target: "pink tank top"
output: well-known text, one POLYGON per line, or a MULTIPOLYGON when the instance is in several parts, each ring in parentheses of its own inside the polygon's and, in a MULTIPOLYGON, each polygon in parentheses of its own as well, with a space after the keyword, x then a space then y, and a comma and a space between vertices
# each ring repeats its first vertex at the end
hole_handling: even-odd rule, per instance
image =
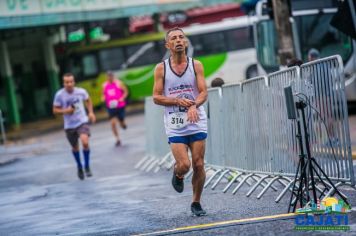
POLYGON ((115 80, 115 81, 111 83, 107 81, 104 85, 104 95, 105 99, 106 107, 112 109, 125 107, 126 105, 126 101, 119 102, 119 99, 123 97, 124 93, 124 90, 120 87, 119 82, 120 81, 115 80))

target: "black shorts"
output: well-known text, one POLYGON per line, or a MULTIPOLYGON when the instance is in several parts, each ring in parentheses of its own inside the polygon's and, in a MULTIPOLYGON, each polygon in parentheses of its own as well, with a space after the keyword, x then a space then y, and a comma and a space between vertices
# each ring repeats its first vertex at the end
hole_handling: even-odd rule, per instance
POLYGON ((121 108, 112 108, 114 109, 108 108, 107 111, 109 115, 110 120, 111 119, 115 117, 117 117, 120 121, 124 121, 125 117, 125 107, 121 108))
POLYGON ((65 130, 66 136, 68 140, 72 147, 76 147, 78 144, 78 140, 80 135, 83 134, 88 134, 86 135, 90 136, 90 128, 88 123, 85 123, 75 128, 71 129, 67 129, 65 130))

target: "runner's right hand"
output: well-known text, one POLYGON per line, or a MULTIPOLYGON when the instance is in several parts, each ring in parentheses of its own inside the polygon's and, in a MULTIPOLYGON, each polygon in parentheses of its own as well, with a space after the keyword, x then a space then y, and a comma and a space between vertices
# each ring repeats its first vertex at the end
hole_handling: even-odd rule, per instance
POLYGON ((177 99, 177 105, 183 107, 189 107, 195 104, 195 101, 189 100, 190 99, 179 98, 181 99, 177 99))
POLYGON ((69 108, 64 109, 63 113, 66 114, 73 114, 73 113, 75 109, 76 108, 74 108, 71 106, 67 107, 69 108))

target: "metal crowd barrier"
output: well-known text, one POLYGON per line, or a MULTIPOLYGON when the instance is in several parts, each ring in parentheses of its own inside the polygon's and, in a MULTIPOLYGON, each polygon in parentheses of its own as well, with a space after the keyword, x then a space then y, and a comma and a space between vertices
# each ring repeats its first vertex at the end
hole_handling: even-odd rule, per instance
POLYGON ((345 94, 345 86, 342 60, 340 56, 333 56, 305 64, 301 66, 301 72, 303 83, 302 93, 307 96, 311 106, 313 107, 311 111, 311 121, 309 127, 312 146, 312 152, 318 162, 330 178, 336 180, 346 182, 350 181, 351 185, 355 185, 352 158, 351 144, 349 130, 347 104, 345 94))
MULTIPOLYGON (((232 192, 234 195, 244 184, 253 185, 247 196, 250 196, 259 186, 263 187, 263 191, 259 198, 270 188, 278 190, 272 183, 277 180, 285 186, 288 184, 282 179, 291 180, 282 175, 278 178, 273 178, 273 173, 280 171, 280 166, 274 164, 273 159, 270 155, 271 150, 275 145, 271 144, 271 137, 273 134, 270 129, 270 117, 273 110, 268 109, 269 105, 268 95, 271 92, 267 85, 268 81, 266 77, 259 77, 244 82, 240 84, 234 84, 223 86, 222 92, 223 96, 222 103, 222 112, 220 126, 225 136, 223 148, 226 156, 225 163, 225 170, 212 186, 213 190, 221 179, 221 175, 234 173, 232 178, 223 190, 225 193, 234 183, 238 183, 232 192), (272 181, 266 181, 272 177, 272 181)), ((207 187, 209 183, 212 179, 210 177, 205 186, 207 187)), ((210 136, 215 136, 211 129, 210 136)), ((211 97, 209 92, 209 105, 211 97)))
POLYGON ((205 160, 207 164, 207 169, 215 171, 205 183, 205 188, 213 181, 216 176, 219 176, 215 182, 212 187, 214 189, 217 185, 223 178, 228 180, 228 176, 232 177, 229 169, 225 167, 227 158, 224 147, 225 140, 225 136, 222 124, 223 118, 223 103, 222 88, 212 88, 208 90, 209 99, 205 106, 208 118, 208 127, 209 133, 206 144, 206 151, 205 160))
POLYGON ((146 156, 139 161, 134 168, 149 171, 153 169, 156 172, 163 167, 171 168, 174 163, 173 158, 170 151, 167 137, 165 133, 164 122, 163 124, 164 107, 154 104, 152 96, 145 99, 145 113, 146 135, 146 156))
MULTIPOLYGON (((295 119, 288 121, 283 88, 291 85, 296 100, 305 100, 309 105, 306 111, 312 154, 331 179, 336 182, 336 186, 344 184, 355 185, 351 151, 350 137, 343 74, 342 60, 338 55, 305 64, 300 67, 293 67, 270 74, 266 77, 258 77, 236 84, 225 85, 221 88, 208 89, 208 101, 205 105, 208 117, 208 136, 206 148, 206 168, 213 171, 203 187, 207 188, 211 184, 212 190, 224 181, 225 185, 221 190, 226 193, 234 184, 233 195, 244 185, 249 185, 250 189, 246 195, 249 196, 260 187, 260 191, 256 198, 261 198, 270 188, 276 191, 281 190, 275 201, 279 202, 291 188, 295 181, 294 177, 299 160, 299 149, 297 144, 295 119)), ((168 145, 162 143, 167 139, 163 132, 162 108, 153 104, 152 99, 147 97, 146 101, 147 147, 147 157, 137 164, 149 169, 155 168, 155 172, 163 166, 172 167, 174 163, 174 159, 169 151, 168 145)), ((327 196, 334 194, 331 187, 327 193, 323 186, 317 184, 317 191, 327 196)), ((186 177, 191 177, 191 170, 186 177)))

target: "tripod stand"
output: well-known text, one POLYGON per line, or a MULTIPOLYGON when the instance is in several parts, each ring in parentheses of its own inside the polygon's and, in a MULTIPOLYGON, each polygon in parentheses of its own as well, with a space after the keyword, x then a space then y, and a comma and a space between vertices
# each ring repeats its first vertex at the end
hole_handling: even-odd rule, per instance
MULTIPOLYGON (((329 186, 332 186, 336 193, 342 198, 345 203, 349 204, 345 196, 341 193, 316 161, 314 157, 311 156, 309 138, 304 109, 307 105, 303 100, 299 100, 301 101, 295 103, 297 109, 301 114, 301 121, 297 118, 297 135, 299 150, 300 150, 298 167, 295 176, 295 180, 293 184, 292 191, 289 204, 288 212, 291 212, 291 207, 295 213, 298 200, 300 203, 300 207, 305 206, 304 202, 309 202, 311 199, 309 191, 311 190, 314 203, 316 203, 318 198, 317 199, 316 188, 315 175, 317 176, 319 181, 323 184, 326 190, 329 190, 329 186), (302 122, 304 134, 304 140, 301 131, 301 122, 302 122), (306 156, 304 151, 303 140, 305 142, 306 156), (295 187, 297 182, 299 182, 299 186, 295 187), (293 203, 293 196, 295 196, 295 200, 293 203), (326 181, 329 185, 327 187, 326 181), (300 173, 298 178, 299 171, 300 173)), ((325 190, 321 193, 320 198, 324 195, 325 190)))

